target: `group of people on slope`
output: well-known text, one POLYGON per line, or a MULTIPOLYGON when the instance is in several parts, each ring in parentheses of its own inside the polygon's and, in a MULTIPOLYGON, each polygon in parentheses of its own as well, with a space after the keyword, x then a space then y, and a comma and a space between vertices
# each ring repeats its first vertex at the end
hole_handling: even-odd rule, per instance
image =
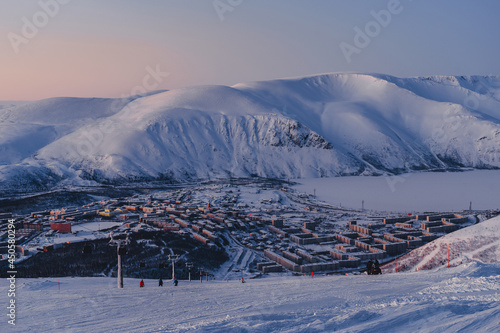
POLYGON ((380 274, 382 273, 380 267, 379 261, 376 259, 373 261, 371 258, 367 263, 366 267, 366 271, 368 275, 375 275, 380 274))
MULTIPOLYGON (((163 286, 163 281, 161 277, 160 277, 158 281, 158 286, 161 287, 163 286)), ((141 278, 140 285, 141 288, 145 286, 144 280, 142 279, 141 278)), ((178 280, 174 278, 173 281, 174 286, 177 286, 178 284, 178 280)))

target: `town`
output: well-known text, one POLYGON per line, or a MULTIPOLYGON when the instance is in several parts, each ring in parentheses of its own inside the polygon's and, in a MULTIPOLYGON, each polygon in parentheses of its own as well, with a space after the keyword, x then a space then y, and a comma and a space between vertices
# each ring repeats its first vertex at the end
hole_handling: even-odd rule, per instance
POLYGON ((337 207, 315 200, 313 195, 296 192, 292 187, 280 183, 266 182, 258 184, 211 184, 166 191, 154 191, 147 195, 135 195, 128 197, 100 199, 85 205, 50 209, 19 216, 15 213, 0 213, 0 254, 5 261, 7 257, 7 220, 14 220, 16 228, 16 249, 17 261, 23 261, 39 252, 55 251, 69 244, 90 242, 99 239, 104 239, 141 231, 173 233, 191 238, 203 246, 227 250, 230 255, 240 249, 240 257, 232 256, 237 265, 228 265, 228 270, 244 270, 258 275, 279 272, 299 274, 359 272, 364 269, 368 260, 378 260, 383 263, 431 241, 445 234, 476 222, 476 218, 469 212, 406 214, 383 213, 337 207), (243 264, 253 267, 241 267, 242 254, 251 254, 251 259, 243 264))

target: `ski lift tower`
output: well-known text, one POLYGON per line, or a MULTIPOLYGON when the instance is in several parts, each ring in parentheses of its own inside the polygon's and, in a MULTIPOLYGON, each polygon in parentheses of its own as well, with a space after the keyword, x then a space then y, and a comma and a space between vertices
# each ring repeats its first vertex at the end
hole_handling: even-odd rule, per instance
POLYGON ((191 263, 186 263, 186 266, 189 270, 189 281, 191 281, 191 269, 195 266, 191 263))
POLYGON ((179 255, 168 255, 168 260, 172 262, 172 280, 175 280, 175 262, 179 259, 179 255))
POLYGON ((123 288, 123 273, 122 268, 121 255, 123 255, 127 253, 127 245, 130 243, 129 238, 129 234, 127 234, 125 239, 114 239, 112 233, 110 233, 110 237, 111 239, 108 244, 109 245, 115 245, 117 248, 117 257, 118 261, 117 276, 117 287, 119 288, 123 288))

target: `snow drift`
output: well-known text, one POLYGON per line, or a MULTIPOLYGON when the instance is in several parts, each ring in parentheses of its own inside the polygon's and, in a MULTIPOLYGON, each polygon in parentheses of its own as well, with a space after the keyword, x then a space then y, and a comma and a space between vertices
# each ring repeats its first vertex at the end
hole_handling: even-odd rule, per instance
POLYGON ((424 170, 459 168, 500 168, 500 77, 435 77, 403 79, 385 75, 351 74, 340 73, 225 86, 204 86, 179 89, 126 99, 92 99, 58 98, 0 109, 0 181, 4 186, 33 188, 48 187, 63 183, 81 184, 88 182, 122 182, 157 179, 177 180, 259 176, 264 177, 295 178, 396 173, 424 170))

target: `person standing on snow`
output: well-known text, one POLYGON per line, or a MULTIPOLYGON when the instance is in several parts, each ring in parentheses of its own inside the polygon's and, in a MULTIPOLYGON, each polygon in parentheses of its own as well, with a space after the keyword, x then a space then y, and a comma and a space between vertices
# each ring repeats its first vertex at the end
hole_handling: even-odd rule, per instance
POLYGON ((141 278, 140 285, 141 288, 144 287, 144 282, 141 278))
POLYGON ((163 285, 163 281, 161 277, 160 276, 158 283, 158 284, 161 288, 163 285))
POLYGON ((367 263, 366 268, 367 274, 370 275, 372 274, 373 262, 371 258, 367 263))
POLYGON ((378 260, 376 258, 373 265, 373 274, 381 274, 380 264, 378 260))

